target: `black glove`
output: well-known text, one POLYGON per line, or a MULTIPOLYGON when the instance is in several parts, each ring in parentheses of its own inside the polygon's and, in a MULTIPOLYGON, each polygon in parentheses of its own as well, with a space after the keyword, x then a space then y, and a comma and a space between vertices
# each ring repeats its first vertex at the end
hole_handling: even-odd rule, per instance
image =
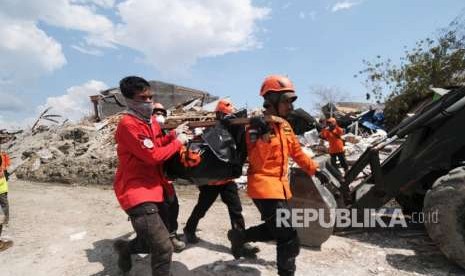
POLYGON ((230 128, 231 124, 231 120, 237 118, 233 115, 228 115, 224 116, 221 120, 220 118, 220 123, 226 128, 230 128))
POLYGON ((271 131, 270 127, 263 116, 255 116, 250 118, 250 126, 251 128, 256 130, 257 132, 258 137, 260 137, 267 133, 268 133, 271 131))
POLYGON ((320 170, 317 170, 315 174, 315 177, 317 177, 321 183, 322 184, 331 182, 330 181, 330 177, 327 173, 320 170))

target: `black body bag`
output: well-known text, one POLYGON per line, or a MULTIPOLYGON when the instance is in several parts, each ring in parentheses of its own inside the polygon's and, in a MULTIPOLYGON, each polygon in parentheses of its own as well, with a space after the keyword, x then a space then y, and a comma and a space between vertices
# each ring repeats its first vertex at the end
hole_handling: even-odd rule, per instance
MULTIPOLYGON (((246 158, 245 141, 244 137, 245 131, 245 126, 230 125, 223 121, 219 121, 215 126, 205 130, 201 137, 202 139, 198 141, 190 141, 187 146, 188 150, 200 153, 201 160, 199 164, 195 166, 184 166, 179 153, 175 155, 164 164, 165 172, 168 178, 173 179, 181 178, 197 185, 205 185, 213 181, 221 180, 240 177, 242 174, 242 168, 246 158)), ((237 118, 237 115, 228 118, 237 118)))

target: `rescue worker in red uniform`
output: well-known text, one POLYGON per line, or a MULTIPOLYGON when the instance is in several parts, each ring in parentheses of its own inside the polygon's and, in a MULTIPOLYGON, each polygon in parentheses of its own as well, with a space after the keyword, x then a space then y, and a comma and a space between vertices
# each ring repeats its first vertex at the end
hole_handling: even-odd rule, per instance
MULTIPOLYGON (((165 225, 169 231, 171 243, 172 243, 174 251, 178 253, 185 249, 187 245, 177 236, 178 225, 179 207, 179 203, 175 188, 172 181, 167 181, 164 187, 164 202, 166 206, 167 216, 167 221, 165 221, 165 225)), ((166 120, 167 115, 167 111, 161 103, 153 103, 153 115, 156 120, 162 128, 166 120)), ((169 132, 166 130, 162 130, 163 135, 169 135, 169 132)))
MULTIPOLYGON (((213 181, 205 185, 199 187, 199 192, 198 201, 187 221, 184 231, 187 243, 197 243, 199 240, 195 233, 200 219, 204 217, 206 213, 213 204, 219 195, 220 195, 223 202, 228 208, 229 215, 232 229, 245 230, 245 223, 242 214, 242 208, 237 186, 233 179, 227 179, 223 180, 213 181)), ((217 120, 223 120, 232 114, 234 109, 233 105, 228 99, 221 99, 218 103, 215 109, 217 120)), ((238 250, 232 252, 241 256, 254 258, 259 249, 245 242, 238 250)), ((242 139, 244 131, 242 129, 242 139)))
POLYGON ((119 256, 118 265, 123 272, 129 272, 132 266, 131 254, 147 253, 151 254, 151 261, 152 275, 161 276, 170 275, 171 260, 173 249, 169 237, 169 233, 162 217, 166 213, 164 205, 164 188, 168 180, 164 177, 162 166, 165 161, 180 150, 181 146, 187 142, 187 137, 185 133, 187 127, 184 123, 174 131, 166 135, 162 135, 160 126, 152 116, 152 102, 153 92, 149 84, 145 79, 134 76, 124 77, 120 82, 120 89, 127 103, 127 111, 120 120, 115 135, 117 146, 118 165, 114 182, 114 190, 117 198, 122 208, 129 216, 133 227, 137 235, 134 239, 129 241, 119 240, 115 242, 114 246, 119 256))
POLYGON ((264 97, 265 115, 279 116, 281 120, 277 123, 266 123, 263 117, 252 117, 250 124, 246 132, 246 140, 249 164, 248 173, 248 193, 261 214, 262 224, 248 228, 244 231, 233 229, 228 232, 228 237, 232 243, 234 248, 238 248, 245 242, 261 242, 276 241, 277 247, 277 266, 279 275, 294 275, 296 269, 295 260, 300 250, 300 245, 296 230, 291 226, 292 218, 288 219, 288 225, 277 225, 277 209, 289 209, 288 201, 292 196, 288 179, 288 158, 291 157, 308 175, 314 175, 317 171, 319 165, 303 152, 297 138, 288 122, 284 119, 293 108, 292 104, 297 98, 293 84, 286 76, 271 75, 264 80, 260 92, 260 96, 264 97))
POLYGON ((346 162, 344 147, 344 142, 342 138, 344 131, 341 127, 338 126, 335 118, 332 117, 326 120, 326 127, 321 130, 320 137, 326 140, 329 142, 329 153, 331 157, 331 164, 337 168, 337 159, 338 159, 346 174, 348 170, 347 160, 346 162))

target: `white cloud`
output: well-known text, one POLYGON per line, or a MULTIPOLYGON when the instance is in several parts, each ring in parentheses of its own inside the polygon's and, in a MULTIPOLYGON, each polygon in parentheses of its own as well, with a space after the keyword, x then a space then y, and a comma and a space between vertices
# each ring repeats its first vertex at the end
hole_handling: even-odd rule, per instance
POLYGON ((334 5, 332 6, 331 11, 333 12, 337 12, 337 11, 349 9, 361 3, 362 2, 341 1, 343 2, 338 2, 334 5))
POLYGON ((115 0, 71 0, 72 3, 83 4, 93 4, 100 7, 108 9, 113 7, 115 3, 115 0))
POLYGON ((77 44, 81 51, 96 54, 101 47, 114 47, 114 27, 112 22, 104 16, 96 13, 95 6, 111 7, 115 5, 113 0, 35 0, 33 1, 1 1, 0 6, 0 54, 0 89, 4 88, 1 82, 11 82, 18 83, 33 80, 45 74, 53 72, 66 64, 66 60, 60 43, 54 38, 45 32, 39 25, 43 24, 54 26, 62 29, 82 31, 82 41, 77 44))
POLYGON ((27 80, 39 76, 44 73, 49 73, 63 66, 66 62, 61 46, 57 41, 50 37, 36 26, 34 22, 8 19, 0 16, 0 50, 0 79, 6 82, 17 80, 27 80))
POLYGON ((261 47, 256 37, 257 21, 265 19, 269 13, 270 9, 253 7, 250 0, 206 0, 202 1, 184 0, 128 0, 117 5, 119 13, 123 23, 117 26, 116 40, 121 44, 139 51, 145 55, 146 62, 153 65, 162 72, 170 71, 175 72, 183 71, 193 65, 199 58, 216 56, 239 51, 261 47))
POLYGON ((306 16, 304 12, 302 11, 300 12, 299 13, 299 18, 301 19, 305 19, 306 16))
POLYGON ((7 1, 4 3, 0 4, 1 10, 4 14, 16 19, 21 20, 41 21, 51 25, 56 26, 61 28, 78 30, 91 33, 100 33, 112 28, 113 24, 108 18, 103 15, 97 13, 93 7, 83 4, 85 2, 99 2, 90 0, 86 1, 58 0, 35 0, 33 1, 7 1))
POLYGON ((33 1, 0 1, 0 81, 0 91, 5 83, 20 83, 25 80, 33 80, 45 74, 51 73, 64 66, 67 62, 61 45, 57 38, 46 32, 42 26, 51 26, 63 30, 80 31, 72 34, 79 39, 68 46, 82 53, 93 55, 104 55, 105 48, 122 46, 131 48, 143 54, 143 61, 163 72, 185 72, 201 58, 222 55, 239 51, 254 49, 262 47, 256 32, 261 31, 256 23, 267 18, 271 9, 253 6, 250 0, 126 0, 122 1, 108 0, 35 0, 33 1), (114 13, 115 17, 119 17, 118 25, 103 14, 98 14, 101 8, 114 13))
POLYGON ((103 56, 103 51, 95 48, 90 48, 85 45, 81 45, 83 44, 79 45, 71 45, 72 48, 82 53, 90 55, 99 56, 103 56))
POLYGON ((77 121, 84 116, 90 115, 93 109, 89 96, 98 94, 101 91, 109 88, 104 82, 93 80, 91 80, 81 85, 71 87, 66 90, 66 94, 55 97, 49 97, 44 105, 40 105, 37 109, 37 112, 41 112, 48 107, 52 107, 50 113, 60 115, 72 121, 77 121))
POLYGON ((8 17, 18 21, 31 22, 36 25, 40 22, 53 26, 64 29, 82 31, 86 43, 92 46, 103 47, 114 47, 113 30, 113 23, 106 16, 99 14, 95 11, 94 5, 110 7, 114 5, 114 1, 104 0, 36 0, 32 1, 8 1, 0 3, 0 17, 8 17))

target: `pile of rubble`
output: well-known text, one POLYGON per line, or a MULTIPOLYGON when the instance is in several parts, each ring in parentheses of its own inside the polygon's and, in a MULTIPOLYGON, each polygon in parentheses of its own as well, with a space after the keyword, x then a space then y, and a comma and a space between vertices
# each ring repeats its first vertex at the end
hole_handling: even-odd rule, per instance
POLYGON ((17 178, 43 182, 75 183, 80 184, 111 184, 117 163, 113 134, 117 124, 119 116, 111 116, 102 124, 82 123, 78 124, 52 125, 39 132, 26 131, 18 134, 14 138, 1 146, 10 154, 12 162, 11 173, 15 173, 17 178))
MULTIPOLYGON (((366 136, 356 135, 352 133, 349 133, 342 136, 345 142, 345 146, 344 146, 347 162, 351 165, 355 162, 368 147, 374 143, 387 137, 387 134, 384 130, 378 129, 372 135, 366 136)), ((299 136, 299 140, 307 154, 313 157, 328 154, 329 143, 326 141, 319 138, 319 133, 315 128, 299 136)), ((382 161, 393 151, 399 146, 394 144, 386 146, 380 153, 380 157, 382 161)))
MULTIPOLYGON (((47 108, 40 116, 32 128, 24 131, 10 132, 4 130, 0 131, 0 149, 7 152, 10 156, 12 161, 10 173, 20 179, 42 182, 50 182, 76 184, 84 185, 89 184, 95 184, 112 185, 113 179, 117 165, 116 146, 114 139, 114 133, 122 113, 111 114, 105 117, 102 121, 95 123, 93 119, 84 119, 77 123, 71 123, 66 120, 60 123, 54 119, 57 115, 49 114, 50 108, 47 108)), ((214 119, 214 113, 207 106, 199 107, 204 103, 198 99, 190 100, 169 109, 169 116, 167 122, 173 124, 178 124, 184 121, 202 121, 214 119)))
MULTIPOLYGON (((18 178, 41 182, 50 182, 76 184, 84 185, 89 184, 97 184, 112 185, 113 179, 117 165, 116 146, 114 139, 114 132, 122 114, 118 113, 107 117, 102 121, 95 123, 90 120, 84 120, 79 123, 66 122, 61 124, 38 124, 34 129, 12 133, 3 131, 1 137, 1 149, 8 152, 13 162, 9 172, 18 178)), ((214 119, 214 113, 199 107, 199 103, 194 100, 170 109, 167 123, 178 124, 185 121, 206 121, 214 119)))

